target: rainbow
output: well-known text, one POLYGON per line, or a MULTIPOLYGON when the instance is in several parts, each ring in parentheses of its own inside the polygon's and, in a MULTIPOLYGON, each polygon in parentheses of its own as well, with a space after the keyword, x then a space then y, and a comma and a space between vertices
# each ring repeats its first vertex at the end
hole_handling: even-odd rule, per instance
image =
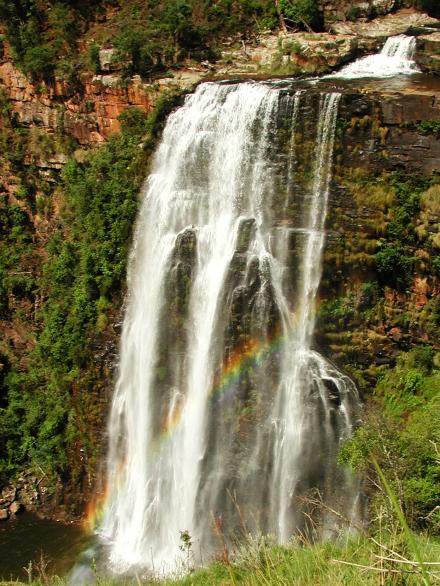
MULTIPOLYGON (((263 361, 271 355, 278 353, 284 342, 284 337, 281 333, 271 339, 267 339, 263 341, 255 340, 246 341, 235 349, 224 365, 219 379, 210 392, 209 399, 211 403, 218 403, 225 400, 234 395, 240 380, 244 375, 261 365, 263 361)), ((170 439, 174 434, 180 423, 183 411, 184 401, 181 400, 171 414, 166 417, 162 423, 161 432, 155 443, 155 449, 159 448, 165 440, 170 439)))
POLYGON ((108 486, 105 486, 103 491, 96 493, 93 497, 87 504, 85 509, 84 518, 82 522, 82 526, 85 532, 92 533, 102 518, 103 511, 108 498, 109 491, 108 490, 108 486))
POLYGON ((271 355, 278 353, 284 341, 283 335, 277 335, 272 339, 261 341, 253 340, 246 342, 235 350, 224 367, 220 381, 213 388, 210 394, 210 401, 216 403, 224 400, 231 396, 235 392, 238 383, 245 373, 249 372, 261 365, 263 361, 271 355))
MULTIPOLYGON (((261 365, 265 359, 279 352, 285 340, 284 335, 279 333, 270 338, 263 340, 249 340, 235 348, 224 365, 220 376, 210 392, 209 399, 213 405, 233 397, 243 376, 261 365)), ((153 453, 158 454, 164 443, 172 438, 180 424, 184 408, 184 399, 178 401, 173 410, 162 421, 160 433, 154 442, 153 453)), ((94 529, 102 516, 102 512, 107 501, 109 492, 107 486, 103 492, 95 497, 87 507, 86 512, 85 528, 90 531, 94 529)))

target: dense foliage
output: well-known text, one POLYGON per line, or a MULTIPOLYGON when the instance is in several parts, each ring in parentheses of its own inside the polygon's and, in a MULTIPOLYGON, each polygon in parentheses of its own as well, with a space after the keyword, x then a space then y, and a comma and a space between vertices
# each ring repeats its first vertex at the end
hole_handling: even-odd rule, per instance
POLYGON ((279 16, 283 15, 288 26, 292 28, 316 28, 321 26, 317 0, 281 0, 277 3, 272 0, 217 0, 210 2, 199 0, 162 0, 158 1, 130 0, 97 0, 90 2, 79 0, 48 0, 41 2, 34 0, 0 0, 0 21, 6 25, 8 39, 12 47, 14 59, 24 72, 35 80, 51 80, 54 75, 69 82, 78 84, 80 69, 86 67, 99 70, 98 51, 100 47, 113 46, 117 49, 116 59, 125 65, 127 75, 139 74, 147 78, 189 58, 197 59, 214 58, 218 41, 228 35, 238 35, 244 37, 264 29, 278 28, 279 16), (89 57, 86 61, 76 54, 78 37, 93 25, 98 16, 105 19, 109 8, 116 10, 116 16, 110 16, 107 30, 97 34, 99 43, 93 42, 89 43, 89 57))
MULTIPOLYGON (((386 511, 387 495, 376 490, 379 483, 372 461, 373 456, 379 464, 398 498, 407 519, 414 529, 429 529, 431 533, 440 534, 440 512, 437 506, 440 501, 440 373, 439 355, 435 356, 431 347, 425 346, 401 355, 395 368, 382 374, 375 390, 374 403, 370 404, 365 421, 346 446, 341 457, 342 461, 350 463, 358 472, 367 473, 367 489, 373 501, 373 509, 377 515, 382 507, 386 511)), ((379 522, 386 524, 390 520, 382 517, 379 522)))
POLYGON ((35 79, 49 79, 57 68, 60 76, 68 71, 73 76, 74 64, 70 57, 71 52, 75 45, 79 34, 85 30, 88 21, 94 16, 99 0, 88 2, 84 0, 72 1, 54 0, 56 1, 39 2, 35 0, 0 0, 0 19, 6 26, 8 39, 11 44, 14 58, 24 71, 35 79))
MULTIPOLYGON (((145 165, 164 117, 175 102, 175 94, 164 94, 153 114, 148 117, 138 109, 127 110, 121 118, 122 134, 111 138, 106 145, 80 162, 72 158, 63 171, 61 187, 50 197, 60 199, 60 208, 56 216, 52 216, 53 229, 41 253, 38 281, 14 272, 12 267, 22 264, 33 240, 29 213, 6 197, 0 200, 0 220, 2 244, 0 262, 0 310, 6 312, 9 297, 17 305, 17 295, 39 297, 35 316, 27 320, 35 323, 33 339, 29 344, 30 356, 25 363, 14 363, 14 349, 2 348, 0 376, 0 483, 28 464, 54 478, 74 479, 79 482, 85 463, 96 456, 99 446, 93 435, 95 427, 100 426, 100 403, 106 399, 105 384, 111 386, 112 355, 109 364, 95 362, 96 348, 117 337, 112 332, 117 309, 121 302, 131 233, 137 208, 138 191, 145 173, 145 165)), ((11 307, 10 319, 17 314, 16 307, 11 307)))
POLYGON ((317 30, 322 26, 321 21, 321 17, 318 4, 315 0, 280 0, 281 12, 284 17, 286 22, 292 27, 299 28, 311 28, 317 30))

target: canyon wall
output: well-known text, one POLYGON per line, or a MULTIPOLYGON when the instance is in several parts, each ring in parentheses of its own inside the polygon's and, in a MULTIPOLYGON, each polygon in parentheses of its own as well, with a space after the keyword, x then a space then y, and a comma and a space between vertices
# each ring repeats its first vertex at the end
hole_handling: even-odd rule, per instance
MULTIPOLYGON (((95 489, 105 437, 105 423, 114 379, 124 292, 123 277, 119 277, 118 290, 106 295, 92 291, 97 311, 83 337, 84 357, 64 377, 57 405, 66 407, 55 422, 40 421, 31 411, 37 404, 55 412, 48 390, 56 383, 50 379, 35 381, 35 374, 29 374, 30 357, 46 334, 44 313, 51 304, 51 280, 47 286, 48 259, 67 256, 61 241, 71 242, 71 227, 79 208, 67 193, 69 180, 90 168, 97 175, 96 190, 90 179, 81 206, 101 198, 98 182, 104 184, 113 171, 131 183, 127 224, 133 225, 137 204, 136 193, 148 168, 149 158, 161 129, 151 139, 151 121, 122 143, 112 143, 123 125, 119 115, 133 107, 153 116, 165 95, 185 92, 201 80, 325 71, 380 45, 385 37, 431 21, 411 11, 392 16, 394 24, 370 36, 352 28, 333 34, 262 35, 253 45, 226 47, 217 63, 192 66, 173 72, 173 76, 146 83, 138 77, 123 83, 119 69, 106 66, 106 54, 101 55, 101 73, 82 77, 78 88, 60 82, 32 84, 14 65, 6 47, 0 64, 2 161, 0 196, 1 225, 7 258, 1 258, 5 287, 0 290, 0 408, 4 410, 9 435, 27 417, 31 429, 57 433, 63 437, 61 470, 48 477, 27 469, 29 462, 15 445, 8 449, 26 474, 19 477, 18 501, 45 512, 65 510, 65 515, 79 514, 95 489), (31 400, 24 407, 9 409, 11 398, 22 394, 24 376, 31 400), (98 164, 88 162, 94 153, 106 153, 98 164), (135 173, 131 160, 143 159, 135 173)), ((395 84, 393 91, 383 82, 369 82, 343 92, 337 127, 334 176, 332 181, 316 343, 327 356, 354 378, 364 392, 369 393, 383 369, 394 365, 399 353, 424 343, 440 351, 436 333, 439 323, 439 209, 432 203, 439 195, 434 184, 440 171, 440 84, 433 75, 422 83, 395 84)), ((428 72, 438 72, 439 33, 418 36, 418 63, 428 72)), ((108 186, 94 221, 99 228, 99 219, 115 186, 108 186)), ((71 266, 67 261, 57 277, 68 289, 71 266)), ((79 272, 92 271, 95 257, 82 258, 79 272)), ((87 246, 93 249, 101 236, 89 227, 87 246)), ((43 363, 54 350, 47 341, 38 359, 43 363)), ((128 248, 131 230, 122 231, 128 248)), ((53 330, 65 325, 54 318, 53 330)), ((329 13, 338 3, 326 3, 329 13)), ((12 492, 8 490, 4 499, 9 503, 12 492)), ((310 145, 304 136, 304 153, 310 145)), ((117 225, 118 215, 113 213, 112 222, 117 225)), ((11 471, 0 471, 6 479, 11 471)))

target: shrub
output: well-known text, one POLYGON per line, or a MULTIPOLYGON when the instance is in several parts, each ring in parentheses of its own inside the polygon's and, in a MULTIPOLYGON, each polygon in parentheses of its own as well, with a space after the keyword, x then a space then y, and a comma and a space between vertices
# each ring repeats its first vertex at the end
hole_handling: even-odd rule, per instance
POLYGON ((137 107, 130 107, 117 117, 121 124, 121 130, 128 135, 141 136, 145 132, 146 128, 147 116, 144 111, 137 107))
POLYGON ((341 461, 348 463, 356 470, 367 472, 372 482, 369 488, 373 506, 377 508, 384 505, 384 495, 375 491, 373 487, 377 480, 375 471, 371 464, 372 456, 376 459, 399 499, 406 515, 414 529, 427 529, 436 534, 440 533, 440 515, 434 510, 440 499, 440 461, 439 457, 440 437, 440 372, 433 364, 434 353, 431 347, 420 347, 400 356, 395 368, 388 371, 379 382, 375 390, 376 408, 370 409, 363 424, 346 444, 341 454, 341 461))
POLYGON ((351 5, 346 15, 347 20, 352 21, 356 21, 359 16, 361 15, 362 11, 360 7, 358 6, 353 5, 352 7, 351 5))
POLYGON ((375 259, 379 280, 382 285, 388 285, 400 289, 406 288, 410 283, 412 279, 415 259, 406 248, 399 246, 386 245, 383 249, 379 250, 375 255, 375 259))
POLYGON ((99 73, 100 69, 99 47, 96 43, 92 43, 88 49, 87 58, 88 64, 94 73, 99 73))
POLYGON ((433 215, 440 215, 440 184, 436 184, 431 186, 428 190, 422 193, 420 197, 420 201, 422 209, 433 215))
POLYGON ((24 72, 30 75, 35 79, 46 79, 50 78, 53 72, 55 53, 54 49, 43 45, 44 46, 29 47, 23 54, 21 59, 24 72))
POLYGON ((319 29, 321 25, 319 9, 316 0, 280 0, 281 9, 286 20, 289 25, 301 29, 309 27, 315 29, 319 29))

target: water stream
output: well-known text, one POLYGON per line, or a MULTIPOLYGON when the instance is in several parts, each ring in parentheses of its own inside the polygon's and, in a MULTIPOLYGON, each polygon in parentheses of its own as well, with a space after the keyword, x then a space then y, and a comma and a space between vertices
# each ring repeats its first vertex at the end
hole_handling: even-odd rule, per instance
POLYGON ((412 74, 420 71, 415 62, 414 57, 416 49, 416 38, 412 36, 398 35, 387 39, 380 53, 366 56, 355 61, 342 68, 341 70, 331 76, 325 77, 335 77, 343 79, 354 79, 368 77, 376 77, 381 78, 392 77, 403 74, 412 74))
MULTIPOLYGON (((313 350, 314 304, 320 279, 324 229, 333 157, 333 147, 340 94, 336 92, 311 95, 301 91, 287 91, 270 84, 249 82, 238 84, 203 84, 168 121, 145 187, 129 269, 129 295, 122 337, 120 367, 109 424, 108 499, 99 534, 108 551, 109 565, 116 574, 147 567, 168 574, 182 563, 179 547, 180 532, 189 531, 199 561, 203 561, 219 548, 219 536, 231 545, 244 533, 269 533, 285 543, 296 530, 309 531, 307 494, 318 488, 322 499, 341 510, 349 522, 356 514, 357 491, 351 478, 335 464, 340 442, 349 435, 356 420, 358 397, 353 383, 313 350)), ((315 520, 314 532, 325 536, 336 528, 338 519, 323 512, 315 520)))

